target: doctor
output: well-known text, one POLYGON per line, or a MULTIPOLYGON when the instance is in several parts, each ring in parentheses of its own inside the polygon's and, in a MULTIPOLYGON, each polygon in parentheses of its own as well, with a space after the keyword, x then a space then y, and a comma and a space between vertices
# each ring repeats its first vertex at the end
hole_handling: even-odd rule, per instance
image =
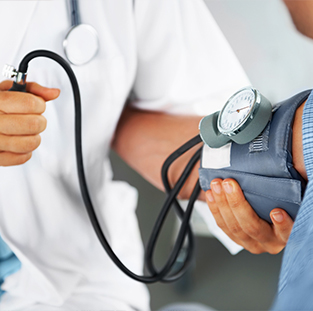
MULTIPOLYGON (((128 268, 142 274, 143 251, 135 213, 137 192, 124 182, 113 181, 108 155, 111 146, 133 167, 155 186, 162 188, 159 173, 163 161, 173 150, 198 133, 198 124, 201 117, 218 110, 232 93, 250 83, 214 20, 201 0, 138 0, 134 1, 96 0, 79 2, 81 22, 92 25, 99 34, 99 51, 87 64, 72 67, 80 85, 82 99, 84 156, 88 185, 103 229, 110 238, 110 244, 128 268), (132 90, 132 101, 126 101, 132 90)), ((36 81, 42 85, 28 82, 27 93, 6 92, 12 83, 4 81, 0 85, 0 234, 7 253, 17 264, 3 276, 0 308, 4 310, 45 310, 94 309, 149 310, 149 296, 145 286, 128 278, 115 267, 100 245, 92 229, 82 202, 76 174, 73 132, 74 111, 70 86, 67 77, 58 65, 44 59, 33 61, 29 68, 28 81, 36 81)), ((71 23, 70 13, 66 1, 0 1, 1 54, 0 63, 18 64, 24 55, 34 49, 49 49, 65 57, 62 42, 71 23)), ((280 227, 267 227, 262 241, 258 245, 260 251, 266 251, 275 244, 281 249, 285 243, 278 234, 280 227)), ((188 154, 172 170, 171 177, 174 182, 188 158, 188 154)), ((196 169, 190 181, 180 195, 187 199, 197 176, 196 169)), ((243 246, 256 245, 255 238, 247 236, 251 240, 243 246)))

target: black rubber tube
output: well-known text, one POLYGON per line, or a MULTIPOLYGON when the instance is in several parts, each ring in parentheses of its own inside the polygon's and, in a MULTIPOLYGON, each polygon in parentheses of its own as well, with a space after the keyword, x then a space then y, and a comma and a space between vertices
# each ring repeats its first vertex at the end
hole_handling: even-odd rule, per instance
MULTIPOLYGON (((66 72, 71 82, 73 92, 75 107, 75 146, 78 178, 83 201, 95 232, 101 244, 114 263, 128 276, 137 281, 145 283, 151 283, 159 281, 173 281, 182 275, 191 261, 191 256, 193 247, 192 236, 189 223, 194 203, 198 196, 200 191, 199 181, 197 181, 190 199, 186 212, 183 211, 176 200, 177 195, 190 173, 193 167, 200 157, 200 150, 192 157, 176 185, 171 190, 166 177, 167 182, 165 186, 168 196, 157 222, 161 226, 159 228, 155 225, 151 240, 148 244, 148 257, 151 263, 148 264, 152 272, 152 276, 144 276, 138 275, 129 270, 119 259, 113 251, 104 235, 95 213, 86 182, 83 161, 82 149, 81 104, 81 100, 78 82, 73 71, 67 61, 57 54, 53 52, 45 50, 36 50, 26 55, 22 60, 19 67, 19 72, 26 73, 28 69, 28 65, 31 60, 38 57, 45 57, 53 60, 60 64, 66 72), (176 206, 177 213, 182 220, 181 228, 173 250, 165 266, 158 272, 156 270, 153 264, 152 259, 155 244, 165 218, 168 211, 173 202, 176 206), (171 274, 170 273, 186 237, 187 233, 190 241, 189 254, 187 254, 183 267, 177 273, 171 274)), ((165 168, 161 170, 167 175, 168 168, 177 158, 196 144, 201 141, 196 137, 174 152, 165 163, 165 168)))

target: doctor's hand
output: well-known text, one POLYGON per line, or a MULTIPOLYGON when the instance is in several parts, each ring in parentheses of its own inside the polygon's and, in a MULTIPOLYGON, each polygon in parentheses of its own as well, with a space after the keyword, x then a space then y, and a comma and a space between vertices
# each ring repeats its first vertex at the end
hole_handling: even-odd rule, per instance
POLYGON ((218 226, 234 241, 253 254, 259 254, 265 252, 272 254, 277 254, 284 248, 288 240, 293 225, 293 221, 290 217, 284 210, 277 208, 272 210, 270 214, 273 224, 270 224, 259 217, 246 200, 238 183, 232 179, 214 179, 211 183, 211 190, 206 191, 206 200, 218 226))
POLYGON ((47 121, 42 114, 45 110, 47 101, 55 99, 59 96, 60 91, 56 89, 47 88, 35 83, 27 83, 27 93, 15 92, 10 92, 6 91, 12 86, 12 81, 3 81, 0 85, 0 166, 10 166, 22 164, 28 161, 31 157, 34 150, 40 145, 41 139, 39 134, 45 130, 47 121))

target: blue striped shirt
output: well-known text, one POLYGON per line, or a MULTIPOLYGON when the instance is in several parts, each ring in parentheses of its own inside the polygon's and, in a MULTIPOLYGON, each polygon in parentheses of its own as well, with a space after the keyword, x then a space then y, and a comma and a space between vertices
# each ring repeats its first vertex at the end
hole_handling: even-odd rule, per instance
POLYGON ((303 200, 286 247, 281 268, 278 293, 274 304, 271 310, 313 310, 313 207, 313 116, 313 91, 309 97, 305 105, 302 118, 303 124, 302 128, 303 138, 303 151, 305 166, 309 181, 306 190, 303 200))

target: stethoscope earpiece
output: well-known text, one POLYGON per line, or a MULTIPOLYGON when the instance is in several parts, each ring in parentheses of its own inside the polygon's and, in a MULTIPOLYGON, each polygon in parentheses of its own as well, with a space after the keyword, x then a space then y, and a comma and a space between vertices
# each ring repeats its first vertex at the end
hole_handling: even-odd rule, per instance
POLYGON ((71 64, 79 66, 86 64, 92 60, 96 55, 99 49, 99 40, 97 32, 91 25, 83 24, 80 23, 80 17, 77 0, 71 0, 70 3, 71 22, 72 26, 66 35, 63 44, 64 52, 67 59, 71 64))

